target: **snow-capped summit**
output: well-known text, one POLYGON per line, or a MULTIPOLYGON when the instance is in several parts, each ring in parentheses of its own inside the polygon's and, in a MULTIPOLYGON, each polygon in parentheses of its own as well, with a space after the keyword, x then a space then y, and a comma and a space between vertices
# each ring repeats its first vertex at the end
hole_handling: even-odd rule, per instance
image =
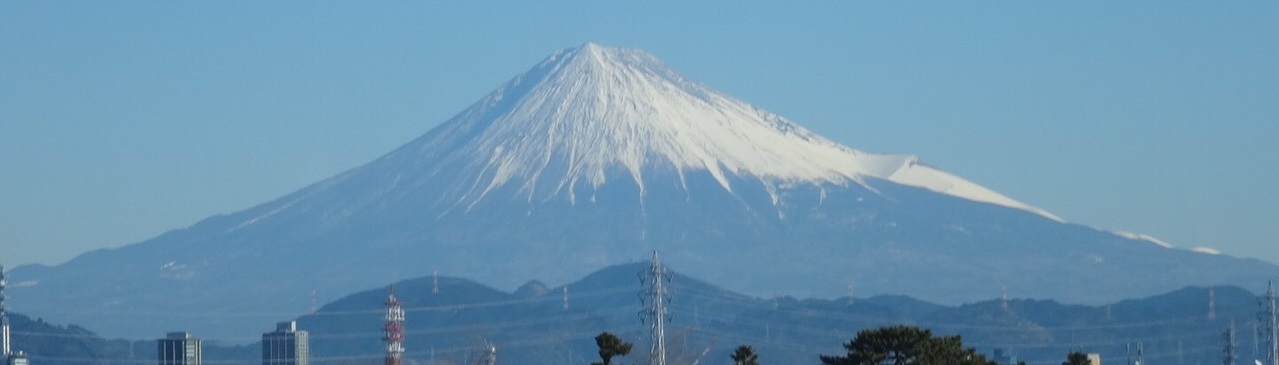
POLYGON ((579 188, 595 189, 616 177, 608 172, 619 171, 638 185, 643 196, 646 171, 674 171, 682 183, 688 171, 709 172, 724 190, 733 191, 732 177, 758 181, 771 189, 799 184, 859 184, 869 177, 915 186, 971 200, 1022 209, 1059 221, 1054 215, 920 163, 914 155, 873 155, 832 142, 782 117, 723 94, 676 72, 641 50, 605 47, 589 43, 578 47, 558 51, 528 71, 521 74, 445 124, 435 133, 415 142, 410 149, 443 154, 448 161, 462 161, 462 176, 483 176, 478 181, 464 181, 456 192, 463 203, 472 204, 500 186, 513 185, 530 200, 546 200, 559 195, 575 202, 579 188))

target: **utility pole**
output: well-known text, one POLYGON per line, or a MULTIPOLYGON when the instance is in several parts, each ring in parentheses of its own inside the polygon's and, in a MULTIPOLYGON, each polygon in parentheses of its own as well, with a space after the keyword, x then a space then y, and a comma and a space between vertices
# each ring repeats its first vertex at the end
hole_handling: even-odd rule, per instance
POLYGON ((652 254, 651 266, 647 269, 640 273, 641 281, 647 287, 641 294, 641 301, 645 308, 640 314, 641 320, 649 322, 651 335, 651 344, 649 365, 666 365, 666 348, 664 330, 666 322, 669 318, 666 311, 666 306, 670 299, 666 284, 671 280, 665 267, 661 265, 656 250, 652 254))

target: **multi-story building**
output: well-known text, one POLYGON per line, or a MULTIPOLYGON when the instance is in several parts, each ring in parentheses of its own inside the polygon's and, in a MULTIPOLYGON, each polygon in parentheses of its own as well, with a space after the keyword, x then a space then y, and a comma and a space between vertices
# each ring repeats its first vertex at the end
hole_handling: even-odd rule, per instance
POLYGON ((164 338, 157 340, 158 350, 158 365, 202 365, 201 344, 201 340, 186 332, 171 332, 164 338))
POLYGON ((0 361, 5 365, 28 365, 28 359, 25 353, 20 351, 14 352, 10 346, 10 327, 4 302, 5 298, 3 293, 6 285, 3 266, 0 266, 0 361))
POLYGON ((262 365, 309 365, 309 337, 307 331, 298 330, 296 321, 279 322, 275 331, 262 334, 262 365))

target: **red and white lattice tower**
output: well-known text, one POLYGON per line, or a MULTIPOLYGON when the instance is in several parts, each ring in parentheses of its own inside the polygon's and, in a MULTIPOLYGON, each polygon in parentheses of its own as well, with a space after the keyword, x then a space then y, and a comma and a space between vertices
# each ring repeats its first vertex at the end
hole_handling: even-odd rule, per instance
POLYGON ((404 351, 403 343, 404 337, 404 330, 403 323, 405 319, 405 313, 402 307, 402 303, 394 296, 394 287, 391 287, 389 298, 385 304, 387 309, 385 318, 386 320, 383 339, 386 343, 386 352, 385 365, 400 365, 404 351))

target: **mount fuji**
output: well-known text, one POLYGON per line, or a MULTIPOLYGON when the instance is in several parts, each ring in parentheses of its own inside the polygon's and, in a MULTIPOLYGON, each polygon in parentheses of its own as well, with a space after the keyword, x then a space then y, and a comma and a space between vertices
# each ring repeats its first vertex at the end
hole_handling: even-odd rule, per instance
POLYGON ((557 285, 610 265, 643 260, 655 249, 675 269, 753 295, 842 296, 855 288, 857 296, 894 293, 947 303, 993 298, 1005 287, 1013 296, 1099 303, 1169 291, 1188 285, 1247 284, 1263 282, 1277 267, 1262 261, 1170 248, 1144 236, 1112 233, 1066 222, 1054 215, 928 165, 915 156, 871 154, 840 145, 782 117, 723 94, 683 76, 642 51, 586 45, 557 52, 424 135, 371 162, 256 207, 210 218, 140 243, 90 252, 58 266, 23 266, 11 271, 11 306, 29 314, 79 324, 109 335, 148 338, 184 328, 205 336, 247 342, 274 322, 306 313, 316 300, 328 301, 367 287, 438 272, 512 289, 532 277, 557 285))

